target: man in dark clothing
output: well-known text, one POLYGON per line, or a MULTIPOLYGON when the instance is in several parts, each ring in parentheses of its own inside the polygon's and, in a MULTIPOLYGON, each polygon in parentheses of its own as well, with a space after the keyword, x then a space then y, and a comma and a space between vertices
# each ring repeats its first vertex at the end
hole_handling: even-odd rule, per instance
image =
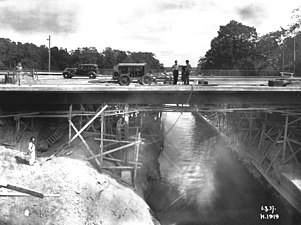
POLYGON ((178 66, 177 61, 174 62, 176 63, 172 66, 173 78, 173 84, 176 85, 178 80, 179 68, 179 64, 178 66))
POLYGON ((192 70, 192 68, 190 64, 189 65, 189 60, 186 60, 185 76, 184 79, 184 85, 187 85, 185 84, 189 85, 189 77, 192 70))

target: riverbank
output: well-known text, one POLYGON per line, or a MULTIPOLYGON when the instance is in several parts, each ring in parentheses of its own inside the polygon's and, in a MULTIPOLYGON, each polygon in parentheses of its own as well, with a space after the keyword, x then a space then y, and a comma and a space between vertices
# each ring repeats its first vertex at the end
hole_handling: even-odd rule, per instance
MULTIPOLYGON (((206 119, 199 113, 196 113, 198 117, 214 129, 221 134, 221 138, 225 141, 225 143, 233 154, 264 187, 284 204, 289 214, 287 218, 287 224, 295 224, 301 222, 301 201, 300 203, 301 195, 300 182, 301 172, 300 168, 296 165, 292 164, 280 165, 279 163, 275 163, 270 172, 268 174, 261 165, 261 158, 263 157, 256 147, 252 146, 246 146, 239 142, 239 138, 237 137, 241 134, 234 133, 230 133, 226 136, 225 134, 219 132, 217 128, 215 128, 211 122, 206 119)), ((232 130, 229 127, 228 130, 232 130)))

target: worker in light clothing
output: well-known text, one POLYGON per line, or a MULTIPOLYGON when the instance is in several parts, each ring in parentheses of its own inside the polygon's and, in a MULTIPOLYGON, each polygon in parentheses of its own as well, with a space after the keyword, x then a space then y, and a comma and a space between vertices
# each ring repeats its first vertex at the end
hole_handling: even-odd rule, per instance
POLYGON ((176 85, 178 80, 179 70, 179 64, 178 66, 177 61, 174 62, 176 63, 172 66, 173 78, 173 84, 176 85))
POLYGON ((23 68, 21 62, 19 62, 16 67, 17 79, 18 84, 20 85, 20 82, 23 68))
POLYGON ((35 145, 34 141, 35 143, 35 137, 31 137, 29 142, 28 145, 29 162, 29 165, 34 165, 34 164, 36 161, 36 156, 35 145))

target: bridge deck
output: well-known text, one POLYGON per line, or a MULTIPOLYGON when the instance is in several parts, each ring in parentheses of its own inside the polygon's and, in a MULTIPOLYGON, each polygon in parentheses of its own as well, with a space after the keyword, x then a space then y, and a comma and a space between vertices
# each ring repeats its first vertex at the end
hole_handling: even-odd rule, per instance
POLYGON ((301 104, 301 82, 296 82, 284 87, 268 87, 267 80, 261 79, 245 79, 224 81, 216 79, 209 80, 209 85, 198 85, 194 83, 190 85, 167 85, 159 84, 147 86, 132 84, 128 86, 122 86, 112 83, 88 83, 92 81, 88 79, 69 79, 55 78, 47 79, 43 78, 35 81, 25 83, 22 81, 20 86, 16 84, 4 84, 0 85, 0 102, 3 104, 80 104, 97 104, 106 103, 111 104, 118 103, 141 104, 185 104, 183 103, 198 104, 227 103, 239 103, 282 104, 301 104))

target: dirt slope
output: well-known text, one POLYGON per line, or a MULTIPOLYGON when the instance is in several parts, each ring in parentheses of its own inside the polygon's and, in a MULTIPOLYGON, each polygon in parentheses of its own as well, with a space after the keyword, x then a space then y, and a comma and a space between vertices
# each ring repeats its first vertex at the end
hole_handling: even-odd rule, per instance
MULTIPOLYGON (((0 197, 0 224, 23 225, 23 224, 40 225, 44 224, 51 225, 74 225, 78 224, 101 225, 134 225, 136 224, 151 225, 155 223, 150 213, 148 205, 134 191, 119 184, 115 180, 104 174, 100 174, 86 162, 75 159, 67 158, 54 158, 53 160, 45 162, 45 158, 38 158, 37 164, 33 166, 27 165, 22 152, 5 148, 0 146, 0 178, 10 184, 23 186, 46 194, 59 194, 59 197, 46 197, 42 198, 34 197, 0 197)), ((4 188, 0 188, 0 192, 10 192, 4 188)))

